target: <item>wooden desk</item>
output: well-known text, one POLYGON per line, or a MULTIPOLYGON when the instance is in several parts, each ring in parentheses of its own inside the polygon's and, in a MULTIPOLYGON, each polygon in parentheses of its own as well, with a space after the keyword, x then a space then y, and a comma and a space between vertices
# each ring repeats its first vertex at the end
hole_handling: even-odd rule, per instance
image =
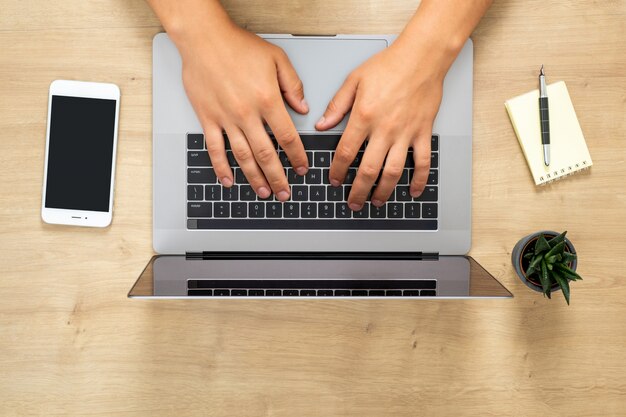
MULTIPOLYGON (((162 28, 148 7, 140 0, 34 2, 2 1, 0 17, 0 415, 131 415, 292 416, 310 415, 391 416, 622 416, 626 414, 626 224, 626 139, 626 2, 497 1, 474 34, 475 51, 473 248, 471 254, 516 294, 514 300, 397 302, 369 301, 296 301, 152 302, 125 299, 127 291, 151 255, 151 39, 162 28), (118 83, 122 97, 114 221, 107 230, 47 226, 39 219, 48 83, 57 78, 96 80, 118 83), (538 66, 544 63, 551 81, 566 80, 594 161, 593 171, 544 188, 534 187, 504 108, 505 99, 536 87, 538 66), (573 284, 572 306, 567 307, 559 295, 551 302, 528 290, 512 273, 510 251, 519 237, 542 228, 568 231, 580 254, 580 271, 586 280, 573 284)), ((252 31, 297 33, 398 33, 418 1, 226 1, 234 20, 252 31)))

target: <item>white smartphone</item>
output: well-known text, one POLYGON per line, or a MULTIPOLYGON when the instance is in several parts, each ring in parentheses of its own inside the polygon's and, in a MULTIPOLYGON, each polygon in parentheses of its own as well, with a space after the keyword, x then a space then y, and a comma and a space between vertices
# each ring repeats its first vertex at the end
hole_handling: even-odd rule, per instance
POLYGON ((106 227, 111 223, 112 215, 120 93, 119 88, 115 84, 60 80, 55 80, 50 86, 49 94, 42 206, 41 217, 46 223, 97 227, 106 227))

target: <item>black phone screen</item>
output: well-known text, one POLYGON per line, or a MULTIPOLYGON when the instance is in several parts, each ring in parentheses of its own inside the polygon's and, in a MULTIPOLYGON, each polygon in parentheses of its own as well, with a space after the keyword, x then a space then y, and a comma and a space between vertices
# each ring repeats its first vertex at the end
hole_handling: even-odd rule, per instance
POLYGON ((116 100, 107 99, 85 98, 53 95, 51 102, 50 133, 49 142, 45 207, 52 208, 108 212, 109 211, 116 112, 116 100))

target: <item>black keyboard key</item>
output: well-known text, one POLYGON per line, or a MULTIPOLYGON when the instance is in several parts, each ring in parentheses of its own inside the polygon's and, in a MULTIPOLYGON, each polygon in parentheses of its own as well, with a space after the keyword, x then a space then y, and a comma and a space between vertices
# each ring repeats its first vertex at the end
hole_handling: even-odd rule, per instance
POLYGON ((200 201, 204 199, 203 189, 203 185, 188 185, 187 199, 191 201, 200 201))
POLYGON ((406 203, 405 206, 405 218, 419 218, 420 216, 420 203, 406 203))
POLYGON ((335 296, 349 296, 351 295, 351 291, 349 290, 335 290, 335 296))
POLYGON ((439 149, 439 136, 437 135, 433 135, 431 138, 431 151, 438 151, 439 149))
POLYGON ((211 217, 212 213, 212 207, 211 203, 204 203, 199 202, 195 203, 188 203, 188 208, 187 217, 211 217))
POLYGON ((369 290, 369 296, 385 296, 385 290, 369 290))
POLYGON ((386 290, 386 296, 402 296, 402 291, 400 290, 386 290))
POLYGON ((256 199, 256 194, 253 189, 250 185, 241 185, 239 189, 239 195, 240 193, 239 199, 243 201, 255 201, 256 199))
POLYGON ((287 178, 289 183, 292 184, 304 184, 304 176, 301 176, 296 173, 293 169, 289 168, 288 170, 287 168, 287 178))
POLYGON ((311 186, 309 190, 310 194, 310 198, 309 196, 310 201, 325 201, 326 199, 325 186, 311 186))
POLYGON ((323 152, 319 151, 314 153, 314 165, 316 168, 321 167, 330 167, 330 163, 331 161, 330 156, 330 152, 323 152))
POLYGON ((353 218, 369 218, 369 211, 370 203, 368 203, 366 202, 361 210, 357 211, 353 211, 353 218))
POLYGON ((420 296, 436 296, 436 290, 421 290, 420 292, 420 296))
POLYGON ((414 199, 414 201, 431 202, 436 202, 438 199, 438 187, 436 186, 426 186, 422 194, 418 197, 414 199))
POLYGON ((386 218, 386 213, 387 209, 386 209, 385 205, 378 207, 371 205, 370 208, 370 217, 373 218, 386 218))
POLYGON ((308 159, 308 163, 309 167, 315 166, 313 164, 313 152, 309 151, 306 151, 307 159, 308 159))
POLYGON ((319 218, 333 218, 334 216, 334 203, 319 203, 318 208, 319 218))
POLYGON ((207 151, 189 151, 187 154, 187 165, 191 167, 201 166, 202 167, 210 167, 211 165, 209 155, 207 151))
POLYGON ((299 212, 299 203, 291 202, 282 203, 284 204, 283 210, 284 208, 284 217, 287 218, 296 218, 300 217, 299 212))
POLYGON ((409 186, 400 186, 400 185, 396 187, 396 200, 399 201, 411 201, 412 199, 411 195, 410 194, 410 190, 409 186))
POLYGON ((420 291, 418 290, 404 290, 403 292, 403 296, 418 296, 420 295, 420 291))
POLYGON ((408 169, 404 169, 402 174, 397 184, 406 185, 410 183, 409 173, 409 171, 408 169))
POLYGON ((211 184, 216 183, 217 179, 215 174, 212 168, 189 168, 188 173, 187 182, 191 184, 211 184))
POLYGON ((423 203, 422 206, 422 214, 423 218, 437 218, 437 204, 435 203, 423 203))
POLYGON ((206 186, 205 187, 205 199, 211 201, 216 201, 221 200, 221 191, 222 187, 219 185, 208 185, 206 186))
POLYGON ((291 196, 294 201, 308 201, 308 187, 304 185, 293 185, 292 188, 291 196))
POLYGON ((228 289, 215 289, 214 292, 214 296, 230 296, 230 290, 228 289))
POLYGON ((317 216, 317 203, 302 203, 301 206, 301 217, 304 218, 316 218, 317 216))
POLYGON ((299 290, 289 290, 285 289, 284 291, 283 289, 283 296, 299 296, 299 290))
POLYGON ((265 295, 268 296, 281 296, 282 294, 282 290, 277 290, 267 289, 269 290, 265 290, 265 295))
POLYGON ((366 290, 352 290, 351 295, 352 296, 366 296, 368 295, 368 291, 366 290))
POLYGON ((438 168, 438 164, 439 160, 438 153, 434 152, 432 152, 431 155, 431 162, 430 164, 431 168, 438 168))
POLYGON ((247 296, 248 291, 244 289, 235 289, 231 290, 231 296, 247 296))
POLYGON ((327 194, 327 198, 325 198, 329 201, 342 201, 344 200, 343 193, 343 187, 339 186, 340 187, 327 186, 326 190, 327 194))
POLYGON ((239 195, 238 191, 239 187, 238 185, 234 185, 229 188, 223 187, 222 190, 222 199, 225 201, 234 201, 239 200, 239 195))
POLYGON ((403 218, 403 204, 401 203, 397 203, 393 202, 391 203, 387 203, 388 218, 403 218))
POLYGON ((230 217, 230 204, 226 202, 216 202, 213 207, 214 211, 214 217, 219 217, 221 218, 230 217))
POLYGON ((304 289, 300 290, 300 296, 316 296, 316 290, 309 290, 304 289))
POLYGON ((317 296, 323 296, 327 297, 329 296, 333 296, 333 290, 317 290, 317 296))
POLYGON ((364 153, 363 151, 359 151, 356 156, 355 159, 350 166, 351 167, 358 167, 360 164, 362 160, 364 153))
POLYGON ((278 152, 279 159, 283 167, 291 167, 291 165, 288 157, 286 153, 287 152, 281 151, 278 152))
POLYGON ((187 137, 187 145, 188 149, 193 150, 204 149, 204 138, 203 134, 188 134, 187 137))
POLYGON ((407 219, 400 221, 391 221, 387 219, 367 219, 363 220, 330 218, 324 219, 319 218, 315 221, 307 221, 301 218, 280 218, 248 219, 244 221, 234 222, 230 219, 216 218, 216 203, 214 203, 214 213, 213 218, 209 219, 200 218, 188 220, 187 229, 210 230, 225 229, 237 230, 242 229, 265 230, 271 229, 282 230, 292 230, 296 229, 303 230, 438 230, 438 219, 407 219))
POLYGON ((247 178, 245 176, 242 169, 240 168, 235 168, 235 182, 239 184, 248 184, 247 178))
POLYGON ((282 203, 276 202, 267 202, 266 205, 267 217, 270 218, 281 218, 282 216, 282 203))
POLYGON ((352 212, 349 208, 347 204, 348 203, 336 203, 335 208, 336 218, 350 218, 352 212))
POLYGON ((321 169, 315 168, 310 168, 305 176, 306 178, 306 183, 309 184, 321 184, 322 182, 321 174, 321 169))
POLYGON ((354 181, 356 177, 357 171, 355 168, 349 168, 347 172, 343 182, 343 184, 353 184, 354 181))
POLYGON ((253 202, 249 203, 249 217, 254 218, 261 218, 265 217, 265 203, 263 202, 253 202))
POLYGON ((251 289, 249 290, 248 291, 248 296, 263 296, 265 295, 265 291, 261 289, 251 289))
POLYGON ((231 167, 237 167, 239 166, 234 155, 232 151, 227 151, 226 154, 228 162, 231 167))
MULTIPOLYGON (((413 154, 413 150, 409 150, 405 161, 405 168, 414 168, 414 161, 413 154)), ((409 177, 411 177, 412 173, 413 172, 409 172, 409 177)))
POLYGON ((432 169, 429 171, 429 175, 427 180, 427 184, 430 185, 437 185, 438 183, 438 170, 436 169, 432 169))
POLYGON ((243 218, 247 217, 247 203, 243 202, 235 202, 231 204, 231 216, 234 218, 243 218))

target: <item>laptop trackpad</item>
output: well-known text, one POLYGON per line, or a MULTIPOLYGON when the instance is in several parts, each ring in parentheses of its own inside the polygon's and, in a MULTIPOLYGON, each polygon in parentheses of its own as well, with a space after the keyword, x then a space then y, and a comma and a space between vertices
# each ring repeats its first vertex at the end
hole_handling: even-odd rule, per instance
MULTIPOLYGON (((280 47, 286 52, 303 83, 305 96, 310 108, 308 115, 301 115, 288 108, 298 131, 305 132, 315 132, 314 125, 324 112, 329 102, 343 83, 352 70, 356 68, 370 57, 388 46, 388 42, 383 39, 349 39, 327 38, 273 38, 269 36, 266 40, 280 47)), ((344 130, 346 123, 345 119, 338 126, 330 131, 339 132, 344 130)))

